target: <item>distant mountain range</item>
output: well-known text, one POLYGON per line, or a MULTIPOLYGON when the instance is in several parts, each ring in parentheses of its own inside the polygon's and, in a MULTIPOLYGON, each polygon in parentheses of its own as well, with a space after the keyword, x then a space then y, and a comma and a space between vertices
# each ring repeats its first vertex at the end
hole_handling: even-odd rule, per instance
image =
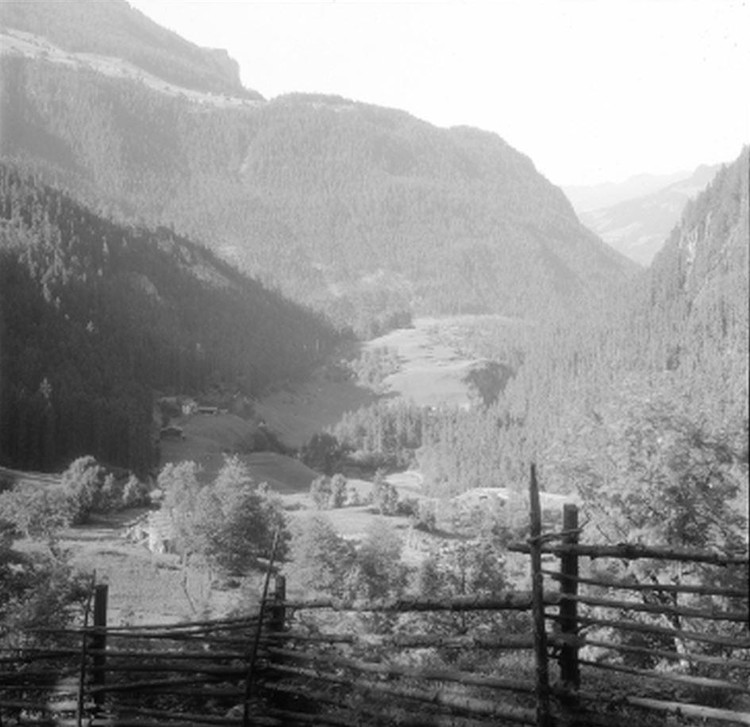
POLYGON ((119 0, 112 2, 25 3, 4 16, 1 154, 114 218, 166 225, 200 240, 244 270, 367 334, 404 312, 450 313, 491 312, 537 317, 561 308, 590 305, 636 269, 631 263, 603 243, 579 222, 564 194, 538 173, 532 162, 494 134, 467 128, 440 129, 404 113, 334 97, 291 95, 268 102, 238 86, 237 69, 154 24, 119 0))
POLYGON ((640 175, 620 184, 606 184, 587 187, 566 187, 565 192, 572 201, 582 222, 615 249, 641 265, 648 266, 678 221, 687 201, 701 193, 722 165, 703 165, 691 172, 680 172, 670 175, 640 175))
POLYGON ((606 182, 588 185, 571 185, 563 186, 563 190, 578 213, 582 213, 613 206, 622 202, 650 194, 687 178, 693 173, 687 170, 682 170, 668 174, 651 174, 645 173, 632 176, 621 182, 606 182))

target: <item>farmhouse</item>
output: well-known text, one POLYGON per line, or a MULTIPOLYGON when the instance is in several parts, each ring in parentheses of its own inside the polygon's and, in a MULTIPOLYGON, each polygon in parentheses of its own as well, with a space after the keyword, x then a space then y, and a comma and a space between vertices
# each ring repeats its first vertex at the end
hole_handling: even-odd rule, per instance
POLYGON ((162 554, 175 552, 175 528, 173 520, 169 513, 161 510, 146 513, 140 517, 128 527, 127 534, 128 538, 138 544, 145 545, 150 552, 162 554))
POLYGON ((164 427, 160 430, 160 439, 169 439, 173 440, 178 439, 185 439, 185 435, 182 428, 173 424, 168 426, 164 427))

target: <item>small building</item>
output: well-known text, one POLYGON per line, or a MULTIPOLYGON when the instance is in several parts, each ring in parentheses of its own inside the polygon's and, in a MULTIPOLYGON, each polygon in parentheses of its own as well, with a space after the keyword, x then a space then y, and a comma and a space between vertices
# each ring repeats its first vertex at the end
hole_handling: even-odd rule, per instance
POLYGON ((198 408, 198 404, 192 399, 187 399, 182 402, 181 406, 182 416, 191 416, 196 412, 198 408))
POLYGON ((165 427, 161 428, 160 433, 160 439, 165 440, 180 440, 185 439, 185 435, 182 428, 178 426, 174 425, 170 425, 165 427))
POLYGON ((128 527, 127 532, 128 539, 144 546, 153 553, 175 553, 175 525, 170 513, 163 510, 158 510, 146 513, 140 517, 128 527))
POLYGON ((214 406, 197 406, 197 414, 210 415, 218 415, 219 411, 218 407, 214 406))

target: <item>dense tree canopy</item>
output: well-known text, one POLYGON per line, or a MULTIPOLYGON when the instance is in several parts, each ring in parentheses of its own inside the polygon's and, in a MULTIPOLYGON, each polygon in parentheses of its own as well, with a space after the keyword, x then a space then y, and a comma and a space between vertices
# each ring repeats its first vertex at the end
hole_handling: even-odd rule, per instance
POLYGON ((77 456, 92 454, 99 460, 145 472, 155 464, 152 421, 153 391, 197 393, 213 385, 254 397, 271 383, 303 375, 325 355, 339 335, 318 316, 242 275, 200 247, 166 229, 151 230, 114 225, 69 198, 4 165, 0 169, 0 367, 0 459, 21 468, 48 469, 59 467, 77 456))

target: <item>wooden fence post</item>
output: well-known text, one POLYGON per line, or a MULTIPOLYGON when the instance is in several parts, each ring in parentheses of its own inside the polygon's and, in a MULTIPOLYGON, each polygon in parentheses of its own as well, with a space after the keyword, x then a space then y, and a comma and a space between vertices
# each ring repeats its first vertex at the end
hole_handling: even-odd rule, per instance
MULTIPOLYGON (((81 642, 81 657, 79 669, 79 678, 76 713, 76 723, 77 727, 82 727, 83 723, 83 715, 85 704, 85 693, 87 670, 86 668, 88 656, 87 652, 88 648, 88 633, 89 617, 94 596, 95 580, 95 574, 92 583, 92 587, 89 593, 84 609, 83 632, 81 642)), ((0 727, 3 725, 0 720, 0 727)))
MULTIPOLYGON (((105 668, 106 664, 106 649, 107 637, 106 632, 107 618, 108 584, 95 585, 94 598, 93 621, 94 630, 91 642, 91 648, 95 653, 93 657, 92 682, 92 687, 104 687, 106 680, 105 668)), ((96 690, 93 695, 93 699, 97 712, 102 708, 104 701, 104 691, 96 690)))
POLYGON ((269 630, 273 632, 280 632, 284 630, 286 617, 286 609, 284 603, 286 600, 286 579, 284 575, 279 574, 275 577, 274 586, 274 603, 271 608, 271 614, 269 622, 269 630))
MULTIPOLYGON (((573 599, 565 599, 566 595, 578 595, 578 555, 574 553, 562 553, 560 557, 560 570, 562 575, 560 589, 562 596, 559 612, 561 633, 564 637, 577 638, 577 601, 573 599)), ((576 694, 580 687, 580 669, 578 659, 578 646, 573 643, 565 643, 561 646, 559 661, 562 686, 571 693, 564 701, 569 706, 574 707, 578 702, 576 694)), ((578 507, 574 504, 565 504, 563 510, 563 544, 578 545, 578 507)))
POLYGON ((541 541, 542 519, 538 484, 536 474, 536 466, 532 463, 530 475, 530 535, 529 542, 530 548, 532 591, 532 613, 534 625, 534 644, 536 660, 536 711, 538 727, 551 727, 552 723, 551 719, 549 693, 549 677, 546 629, 544 607, 543 576, 541 569, 541 541))

